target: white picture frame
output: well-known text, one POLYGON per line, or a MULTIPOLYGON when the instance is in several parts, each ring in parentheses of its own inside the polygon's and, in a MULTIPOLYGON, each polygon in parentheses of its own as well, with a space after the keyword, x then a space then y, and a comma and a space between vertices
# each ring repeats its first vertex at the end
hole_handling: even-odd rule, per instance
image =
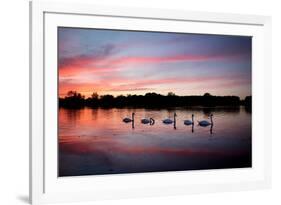
POLYGON ((271 50, 271 18, 264 16, 229 14, 151 9, 147 9, 108 7, 83 4, 44 2, 30 2, 30 203, 35 204, 54 202, 69 202, 90 200, 169 195, 226 191, 231 191, 267 188, 271 187, 271 108, 271 50), (113 175, 58 178, 56 174, 57 170, 57 127, 57 101, 57 68, 54 50, 57 45, 56 30, 57 26, 92 27, 94 22, 96 27, 138 30, 190 32, 239 35, 251 35, 255 40, 253 47, 253 73, 252 77, 253 107, 253 167, 248 169, 214 170, 135 174, 113 175))

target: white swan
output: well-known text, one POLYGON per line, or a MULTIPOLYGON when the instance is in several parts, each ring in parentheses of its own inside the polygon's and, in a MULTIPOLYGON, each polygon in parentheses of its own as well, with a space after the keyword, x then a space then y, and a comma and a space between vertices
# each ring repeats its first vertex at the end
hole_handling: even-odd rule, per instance
POLYGON ((144 124, 148 124, 149 122, 150 125, 154 125, 155 121, 153 118, 148 118, 150 119, 145 118, 143 119, 141 119, 141 123, 144 124))
POLYGON ((211 114, 210 117, 210 121, 205 120, 199 121, 198 122, 199 125, 203 127, 210 126, 208 125, 213 125, 213 118, 212 120, 213 114, 211 114))
POLYGON ((170 124, 174 123, 175 125, 176 120, 176 116, 177 116, 175 112, 174 114, 174 120, 173 120, 169 118, 163 120, 163 123, 166 124, 170 124))
POLYGON ((192 114, 192 120, 184 120, 184 124, 187 125, 193 125, 194 123, 194 114, 192 114))
POLYGON ((133 111, 132 115, 132 119, 127 117, 123 119, 123 122, 127 123, 132 122, 134 122, 134 117, 135 113, 133 111))

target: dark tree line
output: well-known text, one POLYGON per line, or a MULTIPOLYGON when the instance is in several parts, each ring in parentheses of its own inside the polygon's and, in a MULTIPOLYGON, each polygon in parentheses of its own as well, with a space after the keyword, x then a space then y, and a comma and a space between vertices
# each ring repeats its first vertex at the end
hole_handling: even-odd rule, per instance
POLYGON ((193 106, 207 106, 211 107, 220 106, 237 106, 244 105, 250 107, 251 105, 251 96, 247 96, 246 98, 242 100, 237 96, 214 96, 206 92, 203 96, 177 96, 175 93, 169 92, 168 95, 163 95, 152 92, 153 93, 147 93, 144 95, 130 95, 124 96, 122 95, 115 97, 111 95, 103 95, 99 96, 95 91, 91 96, 87 98, 79 93, 75 91, 69 91, 66 97, 62 98, 59 98, 59 106, 67 108, 80 108, 85 106, 90 107, 119 107, 117 108, 126 107, 139 107, 162 108, 176 107, 193 106))

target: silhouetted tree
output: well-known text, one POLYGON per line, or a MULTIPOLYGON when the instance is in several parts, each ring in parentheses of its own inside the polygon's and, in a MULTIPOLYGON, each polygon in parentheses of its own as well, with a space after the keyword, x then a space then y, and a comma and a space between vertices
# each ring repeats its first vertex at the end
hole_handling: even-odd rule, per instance
POLYGON ((97 92, 93 92, 91 96, 92 97, 87 98, 85 103, 87 106, 94 107, 98 107, 99 105, 99 99, 98 101, 99 96, 97 92))
POLYGON ((75 91, 70 91, 66 94, 68 95, 63 99, 60 99, 59 101, 60 105, 65 106, 63 107, 78 108, 83 107, 85 103, 85 97, 83 96, 79 93, 75 91))
POLYGON ((251 96, 247 96, 242 102, 238 96, 214 96, 209 93, 206 93, 202 96, 178 96, 174 93, 170 91, 167 95, 163 95, 153 92, 146 93, 145 95, 133 95, 129 94, 126 96, 120 95, 116 97, 112 95, 105 95, 99 96, 97 92, 93 92, 91 96, 86 99, 83 95, 75 91, 69 91, 65 98, 59 98, 59 106, 63 107, 72 108, 80 108, 84 106, 93 107, 142 107, 169 108, 178 107, 193 106, 198 105, 207 107, 224 106, 235 106, 244 105, 250 108, 251 104, 251 96))
POLYGON ((177 95, 173 92, 168 92, 167 96, 175 96, 177 95))
POLYGON ((244 104, 248 106, 251 106, 252 102, 252 97, 250 96, 246 96, 244 100, 244 104))
POLYGON ((68 97, 73 97, 77 96, 77 92, 75 91, 68 91, 67 96, 68 97))
POLYGON ((243 103, 245 106, 245 110, 250 113, 252 112, 252 96, 246 96, 243 103))
POLYGON ((91 96, 92 99, 98 99, 99 96, 97 92, 93 92, 91 96))
POLYGON ((101 96, 100 97, 100 105, 103 106, 108 107, 113 105, 114 103, 114 96, 110 95, 103 95, 101 96))

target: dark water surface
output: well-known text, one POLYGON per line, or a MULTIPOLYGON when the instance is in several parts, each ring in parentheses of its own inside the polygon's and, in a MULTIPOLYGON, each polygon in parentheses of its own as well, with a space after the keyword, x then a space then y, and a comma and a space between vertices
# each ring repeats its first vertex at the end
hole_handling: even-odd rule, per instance
POLYGON ((76 110, 59 108, 59 176, 71 176, 105 174, 146 172, 161 171, 172 171, 227 168, 234 168, 251 167, 252 162, 251 157, 251 113, 247 112, 244 107, 228 108, 206 108, 195 107, 187 109, 177 108, 169 110, 165 109, 158 110, 154 109, 119 109, 115 108, 111 109, 95 109, 87 108, 76 110), (214 127, 201 127, 197 125, 197 120, 208 119, 209 113, 213 113, 214 127), (162 120, 169 117, 172 118, 175 111, 177 114, 175 130, 173 124, 167 125, 162 123, 162 120), (127 124, 121 121, 125 117, 131 117, 132 112, 136 112, 134 130, 131 123, 127 124), (145 117, 148 118, 152 117, 156 120, 153 126, 141 124, 140 120, 145 117), (183 125, 183 121, 191 118, 192 112, 195 116, 195 127, 183 125))

